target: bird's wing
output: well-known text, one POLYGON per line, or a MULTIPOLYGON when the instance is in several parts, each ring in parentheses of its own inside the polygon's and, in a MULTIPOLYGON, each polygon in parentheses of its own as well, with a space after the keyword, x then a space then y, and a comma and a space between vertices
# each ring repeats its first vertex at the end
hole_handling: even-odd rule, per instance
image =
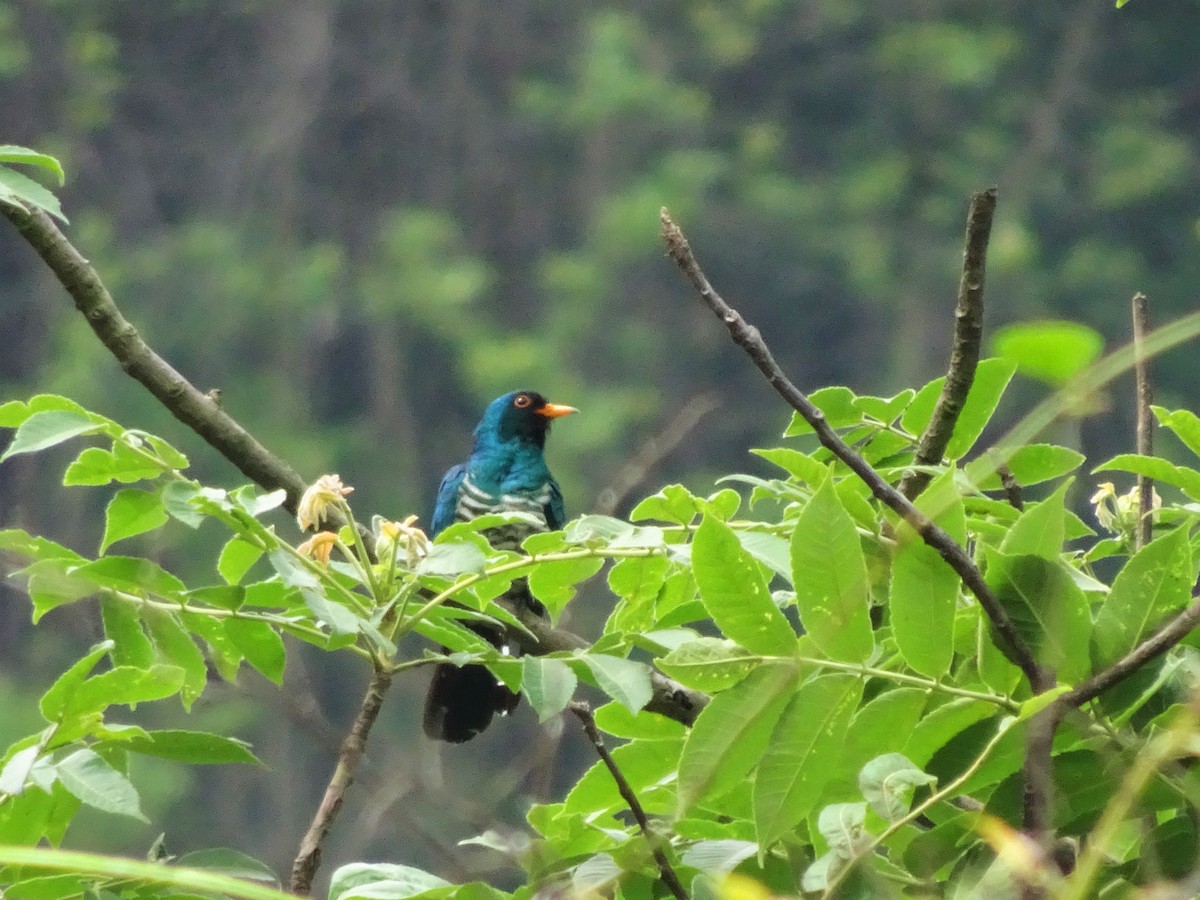
POLYGON ((547 525, 550 530, 558 530, 564 526, 566 517, 563 499, 560 487, 552 476, 549 481, 550 491, 550 497, 544 509, 547 525))
POLYGON ((460 463, 447 471, 440 484, 435 502, 433 514, 430 523, 429 536, 433 537, 451 525, 455 520, 460 488, 466 473, 466 466, 460 463))

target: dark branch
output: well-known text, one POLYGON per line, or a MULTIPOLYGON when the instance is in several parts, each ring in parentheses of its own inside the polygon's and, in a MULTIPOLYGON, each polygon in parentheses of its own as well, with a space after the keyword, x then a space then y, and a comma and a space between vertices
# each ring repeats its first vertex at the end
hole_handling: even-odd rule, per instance
MULTIPOLYGON (((1135 361, 1137 423, 1136 428, 1136 450, 1139 455, 1151 456, 1153 452, 1152 384, 1149 369, 1150 363, 1144 349, 1145 337, 1149 330, 1147 297, 1139 291, 1132 299, 1132 309, 1135 361)), ((1147 475, 1139 474, 1137 478, 1139 516, 1135 537, 1135 545, 1138 550, 1151 540, 1153 521, 1153 482, 1147 475)))
POLYGON ((1028 646, 968 555, 949 535, 915 507, 910 500, 890 485, 828 425, 822 412, 783 373, 757 329, 749 324, 717 294, 700 268, 684 235, 665 210, 661 212, 662 234, 669 254, 703 300, 726 325, 734 342, 744 350, 777 393, 813 427, 821 443, 854 472, 871 490, 874 496, 901 516, 955 571, 974 594, 997 632, 1028 679, 1036 694, 1053 685, 1053 675, 1039 665, 1028 646))
POLYGON ((688 895, 661 847, 661 839, 654 832, 636 794, 606 748, 589 706, 583 702, 577 701, 571 703, 569 708, 581 722, 585 733, 602 761, 614 779, 621 796, 629 807, 651 849, 664 884, 678 900, 689 900, 688 895))
MULTIPOLYGON (((963 266, 958 289, 952 350, 947 375, 931 420, 919 440, 914 459, 914 467, 928 467, 940 464, 973 382, 980 355, 983 325, 983 292, 987 249, 997 198, 996 188, 990 188, 972 196, 967 219, 963 266)), ((920 494, 930 481, 931 476, 927 470, 914 469, 906 473, 899 486, 900 493, 911 500, 920 494)))
POLYGON ((4 204, 0 208, 55 275, 97 336, 118 360, 121 368, 147 388, 176 418, 192 429, 253 481, 268 490, 283 489, 287 492, 286 508, 293 513, 306 485, 298 473, 268 450, 222 409, 216 400, 195 388, 189 381, 149 347, 121 313, 93 267, 65 237, 47 214, 39 210, 24 211, 4 204))
POLYGON ((311 890, 313 878, 320 864, 321 845, 342 806, 356 769, 364 753, 370 731, 379 714, 385 694, 393 679, 393 673, 386 669, 375 669, 353 724, 341 745, 336 765, 317 811, 301 841, 291 874, 289 888, 290 892, 299 896, 307 896, 311 890))
POLYGON ((1124 657, 1080 684, 1058 698, 1057 703, 1071 707, 1080 707, 1132 675, 1147 663, 1168 651, 1182 641, 1200 622, 1200 598, 1196 598, 1184 611, 1132 650, 1124 657))
POLYGON ((1011 506, 1018 511, 1024 511, 1021 487, 1008 465, 1002 464, 997 467, 997 473, 1004 489, 1006 498, 1011 506))

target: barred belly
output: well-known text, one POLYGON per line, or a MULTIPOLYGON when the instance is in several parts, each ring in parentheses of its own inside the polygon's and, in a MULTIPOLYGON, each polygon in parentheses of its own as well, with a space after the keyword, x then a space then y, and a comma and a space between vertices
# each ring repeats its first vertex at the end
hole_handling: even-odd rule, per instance
POLYGON ((461 483, 456 510, 456 521, 469 521, 483 515, 494 514, 520 513, 531 518, 508 523, 485 530, 484 534, 493 546, 502 550, 518 550, 522 542, 531 534, 549 530, 546 518, 546 508, 550 501, 551 491, 548 481, 535 492, 524 494, 504 494, 498 497, 488 493, 477 487, 468 474, 461 483))

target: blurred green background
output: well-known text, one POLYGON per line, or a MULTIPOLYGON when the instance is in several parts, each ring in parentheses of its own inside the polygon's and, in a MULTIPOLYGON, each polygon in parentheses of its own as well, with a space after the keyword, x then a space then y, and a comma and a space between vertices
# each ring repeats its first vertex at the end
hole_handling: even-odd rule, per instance
MULTIPOLYGON (((988 329, 1038 317, 1080 320, 1116 344, 1127 339, 1130 294, 1146 291, 1157 323, 1192 310, 1200 271, 1200 4, 1137 0, 1118 12, 1108 0, 998 4, 981 0, 704 0, 624 3, 568 0, 0 0, 0 139, 59 155, 70 177, 62 196, 71 235, 148 341, 202 389, 221 387, 225 407, 307 477, 339 471, 361 516, 427 514, 441 471, 467 453, 470 430, 486 401, 512 388, 533 388, 584 411, 557 426, 548 455, 573 512, 629 509, 636 497, 675 479, 703 490, 725 471, 767 469, 744 451, 776 440, 787 414, 664 257, 656 232, 663 204, 685 229, 715 286, 765 333, 782 365, 802 388, 846 382, 862 393, 893 393, 944 371, 968 194, 994 183, 1000 197, 988 264, 988 329), (702 410, 711 396, 719 403, 629 491, 630 461, 683 407, 702 410)), ((191 716, 252 741, 270 770, 188 768, 139 760, 135 775, 150 805, 151 826, 84 815, 68 839, 73 846, 141 853, 162 829, 172 852, 232 844, 286 871, 366 681, 366 671, 303 649, 292 653, 284 692, 247 673, 239 685, 214 685, 191 716)), ((526 709, 465 747, 432 747, 416 727, 425 675, 400 681, 325 856, 326 871, 352 858, 413 862, 452 879, 513 877, 503 855, 456 842, 494 827, 516 846, 529 800, 554 798, 592 759, 579 734, 538 727, 526 709)), ((57 391, 130 425, 162 434, 191 454, 198 477, 229 486, 243 480, 122 374, 15 231, 0 227, 0 400, 57 391)), ((99 636, 94 607, 72 605, 31 627, 27 602, 12 581, 0 586, 0 745, 37 728, 34 699, 75 652, 99 636)), ((12 459, 0 468, 0 526, 18 525, 94 553, 107 493, 56 487, 67 452, 12 459)), ((1115 383, 1112 403, 1059 433, 1094 460, 1132 445, 1127 385, 1115 383)), ((146 552, 198 584, 209 580, 220 535, 175 527, 146 552)), ((1193 355, 1180 350, 1156 362, 1159 403, 1196 406, 1193 355)), ((603 590, 592 589, 574 607, 568 624, 587 635, 609 610, 603 590)), ((1025 382, 1000 411, 1009 423, 1046 389, 1025 382)))

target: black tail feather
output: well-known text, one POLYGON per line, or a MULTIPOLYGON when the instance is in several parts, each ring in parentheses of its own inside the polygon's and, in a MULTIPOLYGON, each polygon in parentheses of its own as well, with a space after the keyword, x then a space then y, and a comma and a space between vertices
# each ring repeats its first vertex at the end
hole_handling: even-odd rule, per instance
POLYGON ((444 663, 436 666, 426 697, 423 720, 424 733, 432 739, 456 743, 466 742, 487 728, 494 715, 510 713, 519 704, 519 696, 508 689, 486 667, 479 665, 456 666, 444 663))

